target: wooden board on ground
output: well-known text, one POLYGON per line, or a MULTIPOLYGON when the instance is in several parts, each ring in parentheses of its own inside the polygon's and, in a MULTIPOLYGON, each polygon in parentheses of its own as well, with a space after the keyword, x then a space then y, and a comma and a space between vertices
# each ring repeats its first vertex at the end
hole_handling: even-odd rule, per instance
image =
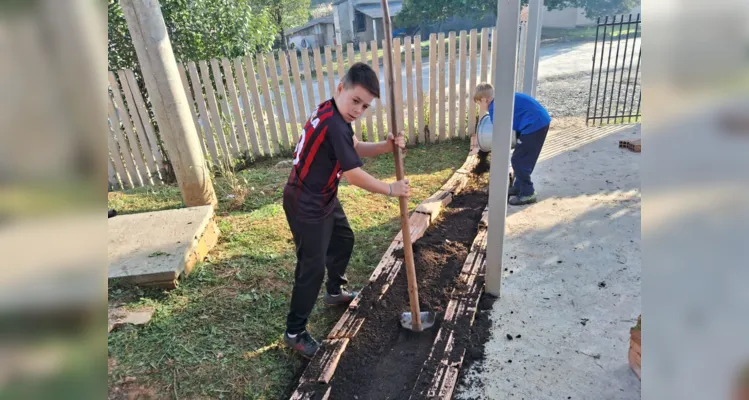
POLYGON ((309 384, 313 383, 328 384, 332 378, 341 356, 349 343, 349 339, 335 339, 333 340, 324 340, 320 349, 310 362, 310 364, 315 364, 317 368, 307 368, 300 378, 300 384, 309 384))
POLYGON ((411 394, 411 398, 429 398, 450 399, 453 395, 466 350, 464 346, 456 345, 454 339, 456 330, 460 328, 471 327, 474 322, 478 304, 484 286, 485 258, 487 232, 486 227, 480 227, 479 231, 472 244, 471 251, 457 280, 459 284, 453 291, 450 302, 446 308, 444 317, 429 356, 414 384, 414 388, 411 394), (439 360, 435 371, 428 371, 425 367, 431 362, 439 360))
POLYGON ((426 199, 414 210, 419 213, 427 214, 431 216, 431 223, 433 223, 443 208, 452 201, 452 194, 447 191, 439 190, 434 194, 426 199))
MULTIPOLYGON (((414 212, 409 219, 410 232, 411 236, 411 241, 414 242, 421 238, 430 224, 431 216, 420 212, 414 212)), ((403 239, 402 231, 400 231, 394 240, 402 243, 403 239)))
POLYGON ((214 214, 212 205, 179 209, 118 216, 108 219, 108 279, 127 283, 150 286, 172 286, 180 274, 188 275, 196 263, 204 259, 209 250, 217 243, 219 232, 213 218, 214 214))

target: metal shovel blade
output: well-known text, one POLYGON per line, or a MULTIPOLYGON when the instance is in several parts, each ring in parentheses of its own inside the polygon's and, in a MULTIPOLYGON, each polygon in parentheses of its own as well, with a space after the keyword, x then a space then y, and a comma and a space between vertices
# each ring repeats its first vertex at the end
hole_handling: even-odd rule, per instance
MULTIPOLYGON (((434 325, 436 318, 436 314, 432 312, 423 311, 420 312, 421 326, 421 331, 426 330, 430 328, 434 325)), ((401 314, 400 321, 402 327, 412 331, 416 331, 413 327, 413 320, 411 312, 405 312, 401 314)))

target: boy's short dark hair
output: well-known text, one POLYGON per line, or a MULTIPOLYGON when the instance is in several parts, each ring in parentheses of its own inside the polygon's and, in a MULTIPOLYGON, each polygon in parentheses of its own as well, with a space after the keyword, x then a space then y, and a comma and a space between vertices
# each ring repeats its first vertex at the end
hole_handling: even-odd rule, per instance
POLYGON ((379 79, 373 69, 368 64, 360 62, 357 62, 351 66, 344 76, 342 80, 345 89, 349 89, 357 85, 360 86, 371 93, 376 98, 380 98, 380 90, 379 79))

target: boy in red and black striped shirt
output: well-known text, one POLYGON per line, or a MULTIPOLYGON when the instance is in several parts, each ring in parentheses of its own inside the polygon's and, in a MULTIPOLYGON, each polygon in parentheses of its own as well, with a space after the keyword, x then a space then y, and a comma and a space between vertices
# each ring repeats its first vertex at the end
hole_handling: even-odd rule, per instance
POLYGON ((319 348, 319 344, 306 332, 306 325, 322 284, 326 268, 328 272, 325 301, 329 305, 347 305, 357 295, 342 288, 347 282, 345 272, 354 246, 354 236, 337 195, 339 181, 342 176, 351 184, 374 193, 407 197, 410 192, 407 179, 389 184, 379 180, 362 170, 361 157, 370 157, 392 152, 394 143, 404 149, 405 143, 402 134, 395 139, 391 133, 384 142, 374 143, 359 142, 354 135, 351 123, 362 116, 373 100, 379 97, 379 79, 367 64, 357 62, 348 71, 338 86, 333 98, 320 104, 306 123, 294 153, 293 167, 283 194, 283 207, 295 242, 297 259, 294 284, 284 340, 291 347, 307 357, 312 357, 319 348))

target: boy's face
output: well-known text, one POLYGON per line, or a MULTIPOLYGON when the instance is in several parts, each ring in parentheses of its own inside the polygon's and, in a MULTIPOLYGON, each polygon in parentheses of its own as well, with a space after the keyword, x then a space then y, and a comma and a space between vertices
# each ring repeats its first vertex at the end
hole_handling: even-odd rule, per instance
POLYGON ((493 99, 491 99, 487 97, 484 97, 478 100, 477 103, 479 106, 481 110, 489 111, 488 110, 489 106, 492 100, 493 99))
POLYGON ((350 123, 357 119, 369 108, 372 101, 375 98, 369 91, 358 85, 354 85, 349 88, 345 88, 343 83, 339 83, 335 97, 335 101, 339 111, 347 123, 350 123))

